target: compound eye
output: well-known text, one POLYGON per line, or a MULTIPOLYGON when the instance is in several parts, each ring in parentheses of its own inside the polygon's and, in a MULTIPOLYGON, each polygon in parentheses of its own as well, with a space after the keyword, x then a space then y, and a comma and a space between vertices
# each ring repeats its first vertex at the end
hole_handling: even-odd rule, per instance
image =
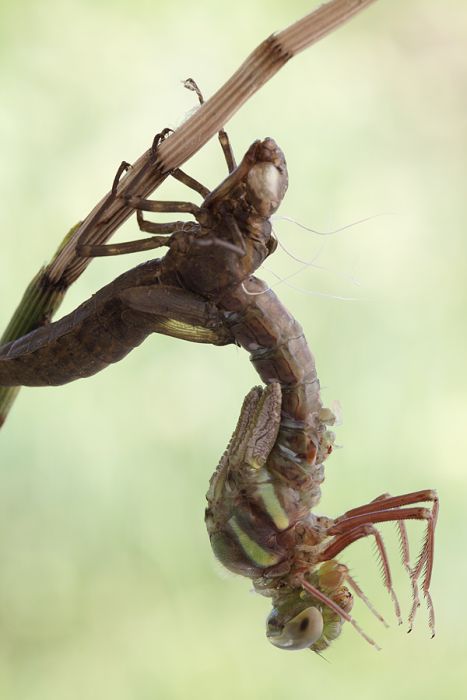
POLYGON ((321 636, 323 632, 323 619, 320 611, 315 607, 309 607, 299 613, 281 627, 277 625, 277 617, 274 611, 270 615, 267 622, 267 635, 270 642, 281 649, 290 650, 300 650, 308 648, 316 642, 321 636))

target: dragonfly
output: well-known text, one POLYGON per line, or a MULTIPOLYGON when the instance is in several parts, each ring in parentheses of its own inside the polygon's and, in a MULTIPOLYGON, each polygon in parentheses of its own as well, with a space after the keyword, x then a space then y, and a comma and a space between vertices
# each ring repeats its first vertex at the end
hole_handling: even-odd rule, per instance
MULTIPOLYGON (((285 155, 271 137, 253 142, 237 166, 226 131, 219 132, 228 171, 226 178, 212 191, 178 168, 170 174, 204 198, 200 206, 188 201, 154 201, 138 195, 125 196, 125 203, 135 209, 139 228, 152 236, 130 242, 98 245, 82 244, 77 253, 86 258, 168 247, 168 253, 125 272, 68 315, 0 347, 0 386, 45 386, 62 384, 92 375, 124 357, 153 332, 189 341, 219 345, 235 344, 245 349, 265 386, 255 388, 246 396, 233 437, 210 481, 205 519, 213 553, 228 570, 251 579, 256 592, 272 599, 272 610, 267 619, 267 638, 279 649, 323 651, 338 637, 346 620, 370 643, 377 646, 350 614, 353 603, 352 591, 383 621, 338 556, 359 538, 373 537, 382 563, 383 582, 392 599, 399 622, 402 617, 393 584, 387 551, 377 525, 389 521, 397 522, 402 546, 402 561, 412 583, 413 600, 408 622, 411 627, 420 603, 419 582, 428 607, 430 628, 434 635, 434 611, 430 593, 438 503, 436 492, 432 488, 396 496, 384 494, 333 519, 313 513, 320 499, 325 460, 333 450, 335 415, 322 404, 315 361, 299 323, 283 305, 274 292, 254 274, 277 246, 270 219, 280 205, 289 184, 285 155), (411 564, 406 521, 419 519, 426 523, 425 539, 415 564, 411 564), (194 220, 159 223, 145 219, 144 212, 192 215, 194 220)), ((154 149, 171 134, 166 129, 155 138, 154 149)), ((194 81, 192 86, 202 103, 202 96, 194 81)))

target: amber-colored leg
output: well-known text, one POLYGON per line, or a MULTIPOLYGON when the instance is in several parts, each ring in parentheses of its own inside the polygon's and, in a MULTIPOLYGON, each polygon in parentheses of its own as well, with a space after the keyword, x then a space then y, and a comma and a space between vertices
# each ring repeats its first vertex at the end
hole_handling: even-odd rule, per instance
MULTIPOLYGON (((320 555, 320 561, 325 561, 335 558, 340 552, 359 539, 370 536, 374 536, 382 567, 383 581, 393 601, 396 616, 399 624, 402 624, 400 606, 392 584, 392 579, 389 562, 385 546, 381 535, 373 525, 365 523, 358 526, 341 535, 336 536, 320 555)), ((367 602, 366 596, 363 601, 367 602)))
MULTIPOLYGON (((368 504, 353 509, 336 519, 329 529, 327 534, 332 535, 348 536, 351 541, 350 533, 360 526, 367 525, 388 521, 403 522, 410 519, 427 520, 427 534, 417 563, 412 570, 408 562, 408 547, 405 526, 400 530, 402 539, 403 559, 411 577, 414 593, 414 599, 412 608, 409 618, 409 625, 411 630, 418 605, 417 589, 415 583, 425 569, 422 586, 423 593, 426 599, 429 613, 429 624, 434 636, 434 610, 429 590, 433 565, 434 535, 439 506, 436 492, 432 490, 424 490, 395 497, 383 496, 368 504), (404 506, 423 501, 433 502, 432 510, 420 507, 404 508, 404 506)), ((330 546, 331 556, 334 551, 332 542, 330 546)))
MULTIPOLYGON (((338 527, 340 523, 353 521, 353 525, 357 524, 354 519, 358 516, 371 515, 373 516, 362 521, 366 522, 401 521, 408 519, 425 519, 430 520, 428 536, 427 551, 423 551, 414 570, 420 575, 423 565, 427 563, 427 570, 425 576, 425 583, 429 586, 432 571, 433 557, 434 534, 439 508, 439 504, 436 491, 430 489, 413 492, 394 497, 381 497, 365 505, 349 510, 334 521, 334 527, 338 527), (399 509, 403 506, 426 501, 433 503, 432 511, 427 510, 428 516, 409 515, 410 511, 423 511, 427 509, 399 509), (389 511, 384 517, 377 517, 372 515, 382 511, 389 511), (402 517, 390 517, 390 513, 395 513, 398 508, 402 517)), ((408 547, 404 556, 408 556, 408 547)), ((337 531, 329 534, 339 534, 337 531)))
MULTIPOLYGON (((410 553, 408 536, 406 527, 404 521, 397 521, 396 525, 397 525, 401 549, 401 560, 411 582, 412 588, 412 608, 409 617, 409 625, 411 625, 410 620, 414 618, 415 612, 420 605, 417 580, 414 576, 414 572, 410 564, 410 553)), ((371 502, 385 501, 392 497, 390 493, 385 493, 375 499, 371 502)))
POLYGON ((329 597, 317 588, 311 584, 303 577, 299 577, 298 580, 301 586, 314 598, 322 602, 344 619, 350 623, 363 638, 378 650, 380 650, 379 646, 363 631, 354 618, 329 597))
POLYGON ((428 489, 393 497, 391 496, 381 496, 367 504, 357 507, 346 512, 341 516, 335 520, 335 524, 351 516, 383 510, 422 502, 434 502, 438 501, 436 491, 428 489))
POLYGON ((347 573, 345 580, 353 590, 356 594, 366 605, 369 609, 382 623, 385 627, 389 627, 385 620, 379 612, 375 608, 367 597, 363 592, 354 579, 347 573))

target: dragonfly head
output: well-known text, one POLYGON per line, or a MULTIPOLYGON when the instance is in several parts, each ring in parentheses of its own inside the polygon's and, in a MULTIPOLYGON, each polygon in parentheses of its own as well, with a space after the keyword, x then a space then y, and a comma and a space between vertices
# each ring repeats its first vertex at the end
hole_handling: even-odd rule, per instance
POLYGON ((266 633, 269 640, 273 645, 285 650, 300 650, 312 647, 322 636, 324 624, 322 614, 318 608, 298 600, 288 606, 274 607, 268 617, 266 625, 266 633))
POLYGON ((246 198, 260 216, 268 218, 278 209, 286 192, 288 184, 288 176, 285 158, 283 153, 272 138, 267 138, 262 141, 255 142, 246 154, 245 160, 251 162, 246 178, 246 198))
MULTIPOLYGON (((225 211, 226 203, 240 201, 247 204, 246 216, 256 216, 267 220, 279 207, 287 189, 288 183, 288 176, 285 158, 283 153, 272 138, 268 137, 261 141, 257 140, 249 147, 240 163, 205 199, 201 208, 201 217, 218 209, 225 211)), ((204 223, 198 213, 197 217, 200 223, 204 223)))
MULTIPOLYGON (((266 634, 270 642, 279 648, 286 650, 296 650, 309 649, 316 652, 320 652, 327 648, 340 634, 344 620, 335 612, 320 601, 316 600, 306 591, 300 588, 286 587, 278 590, 273 596, 273 608, 267 619, 266 626, 266 634)), ((310 582, 347 612, 352 608, 352 597, 346 587, 342 585, 343 581, 340 565, 336 561, 332 560, 323 564, 318 571, 309 576, 310 582)))

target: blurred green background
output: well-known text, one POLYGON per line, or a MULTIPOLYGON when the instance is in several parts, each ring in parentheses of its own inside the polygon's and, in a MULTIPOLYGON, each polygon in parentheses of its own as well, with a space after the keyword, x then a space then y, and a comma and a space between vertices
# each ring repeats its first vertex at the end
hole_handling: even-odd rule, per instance
MULTIPOLYGON (((437 613, 437 637, 430 641, 423 606, 411 636, 396 626, 370 541, 357 543, 342 558, 372 600, 393 623, 388 632, 357 602, 354 616, 384 649, 378 654, 348 627, 323 660, 306 652, 287 654, 270 646, 263 635, 269 600, 250 594, 250 581, 224 574, 212 557, 202 518, 208 480, 229 438, 244 394, 257 380, 243 350, 197 346, 153 336, 123 362, 90 379, 60 388, 23 390, 0 437, 0 696, 6 700, 148 700, 154 698, 375 698, 457 698, 465 690, 466 614, 466 397, 465 367, 466 153, 467 6, 463 0, 379 1, 359 18, 293 60, 233 118, 227 128, 239 156, 256 137, 273 136, 286 152, 290 178, 289 192, 279 213, 326 232, 371 215, 380 216, 324 239, 279 219, 275 225, 279 238, 294 255, 316 263, 289 280, 302 292, 280 283, 275 290, 302 323, 316 358, 326 404, 339 398, 345 419, 337 434, 341 449, 328 461, 320 511, 332 517, 385 491, 396 494, 433 486, 440 491, 441 505, 432 593, 437 613)), ((239 0, 235 3, 128 0, 0 0, 0 325, 5 326, 28 280, 51 255, 66 231, 108 190, 120 160, 135 160, 162 127, 178 125, 194 106, 194 97, 179 82, 190 75, 211 95, 261 40, 318 5, 303 1, 239 0)), ((69 311, 106 282, 144 258, 134 256, 94 262, 68 295, 62 311, 69 311)), ((185 168, 212 188, 226 174, 219 144, 211 142, 185 168)), ((382 527, 390 551, 396 588, 406 615, 410 605, 409 584, 400 564, 394 526, 382 527)), ((271 283, 298 270, 301 265, 279 251, 263 273, 271 283)), ((166 183, 159 198, 187 198, 180 184, 166 183)), ((414 557, 424 530, 410 525, 414 557)), ((137 232, 132 219, 115 240, 126 240, 137 232)))

